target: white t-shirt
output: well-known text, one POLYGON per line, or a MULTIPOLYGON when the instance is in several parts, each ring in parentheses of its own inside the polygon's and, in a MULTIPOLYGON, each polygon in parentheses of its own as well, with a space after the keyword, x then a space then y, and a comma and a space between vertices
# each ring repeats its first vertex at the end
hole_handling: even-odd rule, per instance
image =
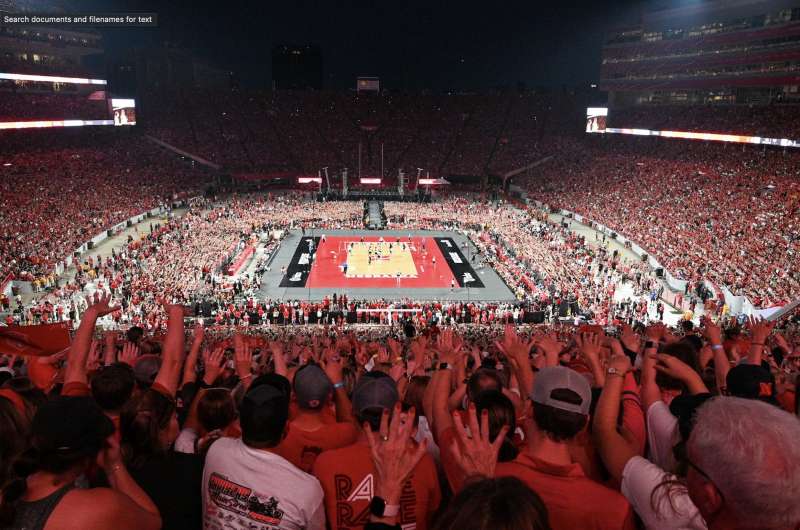
POLYGON ((663 469, 670 471, 675 469, 676 463, 672 448, 680 441, 677 418, 670 412, 669 407, 664 401, 658 400, 648 408, 646 415, 647 432, 650 455, 650 460, 655 464, 663 469))
POLYGON ((674 477, 649 461, 639 456, 635 456, 628 461, 623 471, 621 487, 621 492, 626 498, 640 517, 648 530, 706 530, 707 526, 698 510, 689 497, 685 488, 674 488, 671 492, 666 486, 659 489, 655 497, 655 508, 653 504, 653 491, 666 480, 674 477))
POLYGON ((198 438, 197 432, 191 428, 185 428, 181 430, 174 444, 174 451, 184 453, 191 454, 195 454, 195 443, 198 438))
POLYGON ((325 514, 322 488, 316 478, 300 470, 283 458, 273 453, 248 447, 239 439, 221 438, 212 445, 206 457, 202 484, 204 530, 325 530, 325 514))

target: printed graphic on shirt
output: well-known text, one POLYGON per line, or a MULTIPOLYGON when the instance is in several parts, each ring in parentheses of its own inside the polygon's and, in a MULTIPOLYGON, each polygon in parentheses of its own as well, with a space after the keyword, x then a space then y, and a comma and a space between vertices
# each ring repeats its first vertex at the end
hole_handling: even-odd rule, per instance
POLYGON ((301 454, 301 458, 300 467, 303 471, 310 474, 316 459, 320 454, 322 452, 322 448, 315 446, 303 446, 301 454))
MULTIPOLYGON (((261 524, 273 526, 279 526, 284 514, 278 507, 278 501, 273 497, 263 500, 250 488, 236 483, 217 473, 212 473, 209 479, 208 490, 210 500, 218 507, 223 510, 229 511, 261 524)), ((209 514, 213 514, 214 506, 208 505, 209 514)), ((222 517, 228 519, 229 514, 222 517)))
MULTIPOLYGON (((369 520, 370 515, 369 506, 371 500, 374 495, 374 478, 372 474, 367 474, 359 483, 355 484, 352 478, 346 475, 336 474, 334 480, 336 495, 336 527, 340 530, 344 530, 364 526, 369 520)), ((403 530, 416 530, 416 495, 412 485, 413 474, 405 483, 400 498, 400 511, 398 515, 398 521, 403 530)))

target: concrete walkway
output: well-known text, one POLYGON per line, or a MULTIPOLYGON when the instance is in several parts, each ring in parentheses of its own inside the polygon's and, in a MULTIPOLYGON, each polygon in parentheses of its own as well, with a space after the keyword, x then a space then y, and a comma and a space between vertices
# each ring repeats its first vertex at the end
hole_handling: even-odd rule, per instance
MULTIPOLYGON (((615 250, 629 263, 642 261, 635 253, 617 240, 606 237, 604 242, 603 235, 591 227, 579 222, 572 218, 567 218, 559 214, 550 213, 547 218, 552 222, 558 224, 564 222, 568 223, 568 229, 574 233, 585 237, 588 244, 594 247, 604 247, 611 252, 615 250)), ((665 305, 664 318, 664 323, 669 326, 675 326, 683 317, 683 311, 678 309, 662 298, 661 301, 665 305)), ((615 300, 620 300, 633 295, 632 285, 626 284, 620 287, 615 294, 615 300)), ((694 324, 699 324, 701 316, 705 313, 701 303, 698 303, 693 319, 694 324)), ((657 320, 656 303, 649 303, 648 309, 650 320, 657 320)), ((665 291, 670 289, 663 280, 658 280, 659 284, 664 286, 665 291)))

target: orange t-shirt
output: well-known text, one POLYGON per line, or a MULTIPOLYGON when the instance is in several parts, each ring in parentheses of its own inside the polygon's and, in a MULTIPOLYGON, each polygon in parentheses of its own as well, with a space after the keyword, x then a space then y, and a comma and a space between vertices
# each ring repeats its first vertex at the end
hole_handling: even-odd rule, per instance
POLYGON ((324 451, 344 447, 354 443, 358 435, 355 425, 351 423, 328 423, 313 431, 306 431, 296 428, 290 420, 287 436, 276 448, 275 452, 293 464, 304 472, 311 473, 316 458, 324 451))
MULTIPOLYGON (((317 459, 314 466, 313 473, 321 483, 325 497, 325 506, 328 525, 331 530, 342 530, 361 529, 368 521, 370 516, 369 505, 375 491, 374 467, 369 446, 364 443, 356 443, 349 446, 324 452, 317 459)), ((404 529, 411 529, 426 530, 431 516, 437 510, 441 501, 441 495, 434 460, 426 453, 405 483, 401 495, 398 522, 404 529)))
POLYGON ((579 464, 558 465, 542 461, 527 454, 520 454, 514 462, 498 463, 496 470, 496 477, 513 476, 521 480, 541 497, 548 511, 551 530, 570 530, 578 528, 588 530, 631 530, 635 528, 631 506, 621 493, 606 487, 587 478, 579 464))

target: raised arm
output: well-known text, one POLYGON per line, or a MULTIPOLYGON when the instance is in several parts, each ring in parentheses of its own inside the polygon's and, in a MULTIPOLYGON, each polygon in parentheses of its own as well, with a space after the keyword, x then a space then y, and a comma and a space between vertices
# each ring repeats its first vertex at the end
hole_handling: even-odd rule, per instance
POLYGON ((108 366, 116 362, 117 353, 116 350, 116 344, 118 333, 115 331, 106 331, 104 335, 104 347, 103 354, 104 356, 103 365, 108 366))
POLYGON ((590 367, 594 380, 594 387, 603 387, 605 382, 605 375, 600 361, 601 339, 600 335, 593 333, 579 333, 575 338, 580 354, 590 367))
POLYGON ((162 523, 158 508, 131 476, 126 468, 120 453, 119 442, 112 435, 108 440, 107 447, 101 454, 100 459, 111 489, 101 488, 90 490, 84 490, 87 499, 102 509, 102 516, 107 519, 108 527, 113 527, 118 530, 147 530, 160 528, 162 523))
POLYGON ((196 370, 197 361, 201 350, 204 337, 204 327, 198 322, 193 329, 193 338, 191 346, 184 365, 181 386, 182 387, 190 382, 195 382, 197 377, 196 370))
POLYGON ((429 421, 433 420, 433 432, 437 440, 441 439, 441 434, 453 426, 452 418, 449 409, 448 404, 452 382, 453 366, 458 352, 453 346, 451 330, 444 330, 440 336, 435 348, 439 356, 439 362, 430 384, 433 394, 431 402, 431 416, 426 410, 426 416, 429 421))
POLYGON ((251 382, 253 377, 252 368, 252 349, 246 337, 237 333, 234 338, 235 369, 238 376, 245 389, 249 388, 251 382))
POLYGON ((533 339, 525 340, 518 336, 513 326, 507 325, 505 328, 504 339, 502 342, 498 341, 495 343, 498 349, 505 355, 517 378, 520 385, 521 394, 526 397, 532 392, 534 379, 534 374, 530 362, 530 351, 533 344, 533 339))
POLYGON ((642 355, 641 376, 641 394, 644 410, 647 411, 655 403, 662 400, 660 389, 656 382, 656 362, 655 355, 658 351, 659 340, 661 336, 663 325, 658 324, 649 327, 646 332, 646 339, 644 351, 642 355))
POLYGON ((166 305, 165 309, 168 315, 167 334, 163 347, 163 357, 161 366, 155 380, 154 385, 159 385, 171 396, 175 396, 181 374, 184 354, 184 307, 179 305, 166 305))
POLYGON ((615 355, 610 359, 607 377, 595 411, 592 434, 604 465, 615 480, 621 481, 624 468, 628 461, 639 454, 636 449, 617 429, 617 423, 620 406, 620 402, 627 372, 631 369, 630 359, 625 355, 615 355))
POLYGON ((749 315, 747 322, 747 328, 750 332, 751 336, 751 343, 747 361, 751 364, 760 365, 762 360, 763 352, 766 346, 766 340, 771 333, 776 323, 767 321, 762 318, 759 319, 749 315))
POLYGON ((721 329, 709 317, 704 317, 702 321, 703 325, 703 335, 709 342, 713 354, 715 374, 717 389, 724 389, 726 385, 726 380, 727 374, 730 369, 730 362, 726 354, 721 337, 721 329))
POLYGON ((325 350, 324 354, 325 362, 324 370, 333 385, 334 390, 333 393, 337 422, 353 422, 352 406, 345 387, 344 383, 342 363, 339 354, 333 349, 330 348, 325 350))
POLYGON ((86 368, 91 346, 93 333, 97 319, 118 309, 111 305, 111 297, 103 295, 95 303, 90 305, 84 313, 68 354, 64 383, 65 387, 71 383, 88 384, 87 372, 86 368))
POLYGON ((657 372, 661 372, 684 383, 690 393, 694 395, 709 392, 700 375, 696 371, 676 357, 666 354, 655 354, 656 363, 655 368, 657 372))
POLYGON ((269 348, 272 353, 275 373, 288 378, 288 368, 285 356, 283 343, 279 341, 269 341, 269 348))

